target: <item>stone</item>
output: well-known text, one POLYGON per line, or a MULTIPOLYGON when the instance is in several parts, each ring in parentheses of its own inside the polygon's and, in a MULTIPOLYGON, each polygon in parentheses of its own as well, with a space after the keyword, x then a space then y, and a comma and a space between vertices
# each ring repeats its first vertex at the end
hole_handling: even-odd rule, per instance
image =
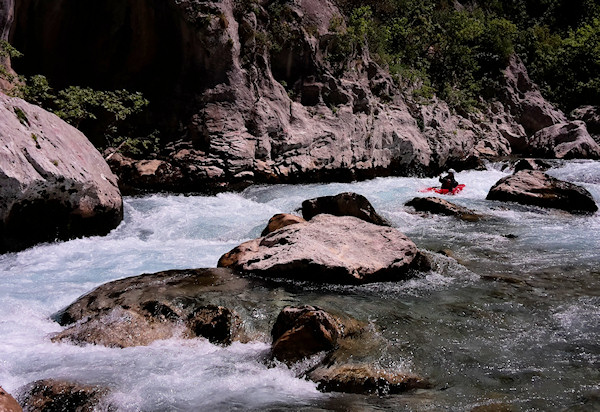
POLYGON ((552 166, 541 159, 525 158, 527 159, 521 159, 515 164, 514 169, 514 173, 515 173, 521 170, 538 170, 543 171, 548 169, 552 166))
POLYGON ((562 123, 547 127, 535 133, 532 137, 528 139, 529 153, 534 156, 562 159, 584 158, 589 159, 600 159, 600 146, 592 138, 588 132, 584 122, 580 121, 574 121, 572 122, 562 123))
POLYGON ((272 330, 271 334, 273 341, 271 352, 272 358, 290 364, 322 352, 330 351, 336 348, 338 339, 357 333, 361 329, 356 324, 348 321, 344 324, 340 319, 317 307, 307 305, 299 307, 285 307, 278 316, 272 330))
POLYGON ((428 381, 415 375, 406 373, 398 373, 381 370, 370 365, 352 364, 346 364, 342 365, 324 366, 317 368, 309 374, 309 378, 317 383, 320 390, 327 392, 341 392, 361 394, 376 394, 381 396, 391 394, 395 394, 417 389, 426 389, 432 386, 428 381))
POLYGON ((600 143, 600 106, 588 106, 590 105, 580 107, 574 110, 570 113, 570 117, 574 120, 578 120, 583 121, 586 125, 588 132, 590 133, 597 143, 600 143))
POLYGON ((381 281, 398 281, 408 279, 414 269, 424 269, 424 263, 415 244, 397 229, 372 224, 351 216, 340 217, 324 214, 319 214, 306 223, 299 223, 282 228, 266 236, 243 243, 221 257, 217 266, 266 277, 288 278, 328 283, 352 284, 381 281))
POLYGON ((69 239, 82 236, 103 235, 118 226, 123 216, 122 196, 118 188, 117 179, 100 154, 82 133, 53 114, 17 98, 9 97, 0 92, 0 252, 20 250, 40 242, 69 239))
POLYGON ((591 194, 584 188, 552 177, 540 171, 521 170, 514 174, 500 179, 490 190, 486 198, 488 200, 512 201, 522 204, 561 209, 573 213, 595 213, 598 208, 591 194))
POLYGON ((262 230, 261 236, 265 236, 270 233, 283 227, 294 224, 306 222, 306 220, 298 216, 286 213, 280 213, 282 214, 277 214, 272 217, 263 231, 262 230))
POLYGON ((22 412, 22 408, 14 398, 1 387, 0 388, 0 412, 22 412))
MULTIPOLYGON (((95 410, 101 406, 101 404, 108 393, 107 389, 99 386, 79 384, 79 383, 60 380, 49 379, 45 379, 30 383, 19 390, 20 394, 18 399, 25 412, 32 411, 48 412, 53 411, 72 411, 81 412, 95 410)), ((108 404, 107 408, 111 408, 108 404)))
POLYGON ((97 344, 112 347, 125 347, 147 345, 156 340, 177 337, 189 338, 204 337, 213 343, 227 345, 236 340, 246 340, 239 315, 231 309, 211 303, 210 294, 215 292, 226 293, 243 290, 248 287, 248 282, 226 269, 191 269, 189 270, 175 270, 142 275, 118 280, 104 284, 84 295, 67 307, 53 316, 59 324, 68 327, 52 337, 53 342, 65 341, 77 344, 97 344))
POLYGON ((416 197, 406 203, 406 206, 412 207, 417 211, 455 216, 462 220, 473 222, 480 220, 481 216, 469 209, 454 204, 444 199, 437 197, 416 197))
POLYGON ((333 196, 325 196, 307 200, 302 203, 302 214, 305 220, 310 220, 315 216, 319 214, 328 214, 338 216, 353 216, 373 224, 385 226, 389 226, 389 223, 377 213, 369 201, 363 196, 359 194, 350 192, 346 192, 333 196))

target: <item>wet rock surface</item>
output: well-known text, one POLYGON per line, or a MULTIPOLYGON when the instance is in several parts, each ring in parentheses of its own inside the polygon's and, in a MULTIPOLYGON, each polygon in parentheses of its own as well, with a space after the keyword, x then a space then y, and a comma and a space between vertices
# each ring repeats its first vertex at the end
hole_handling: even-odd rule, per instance
POLYGON ((82 133, 53 114, 17 98, 12 98, 0 93, 0 253, 11 250, 19 250, 41 242, 84 236, 106 234, 121 222, 123 213, 121 196, 116 178, 100 154, 82 133))
POLYGON ((423 262, 422 257, 415 244, 397 229, 372 224, 350 216, 339 217, 325 214, 319 214, 306 223, 300 223, 285 227, 266 236, 243 243, 221 257, 217 265, 265 277, 288 278, 314 281, 324 283, 343 283, 350 284, 383 281, 399 281, 410 277, 411 269, 422 269, 423 262))
POLYGON ((486 199, 490 200, 511 201, 529 205, 560 209, 573 213, 595 213, 598 208, 591 194, 583 187, 554 178, 540 171, 523 170, 501 179, 490 189, 486 199))
POLYGON ((175 270, 131 277, 103 284, 55 315, 56 320, 62 325, 70 326, 54 336, 52 341, 66 341, 78 344, 97 344, 114 347, 124 347, 146 345, 156 340, 177 337, 191 338, 204 337, 213 343, 228 344, 235 340, 244 340, 245 336, 241 326, 241 321, 237 313, 229 308, 211 303, 210 294, 239 291, 248 286, 248 282, 226 269, 195 269, 191 270, 175 270))
POLYGON ((105 388, 97 386, 78 384, 80 383, 51 379, 46 379, 31 383, 20 389, 19 402, 23 407, 23 412, 82 411, 91 411, 98 407, 109 391, 105 388))
POLYGON ((269 221, 267 225, 263 231, 262 230, 261 236, 265 236, 270 233, 274 231, 283 227, 288 226, 293 224, 306 222, 306 220, 298 216, 286 213, 282 213, 273 216, 269 221))
POLYGON ((416 211, 455 216, 462 220, 473 222, 480 220, 481 216, 474 211, 464 207, 455 204, 439 197, 416 197, 406 203, 406 206, 413 207, 416 211))
POLYGON ((302 204, 302 214, 305 220, 310 220, 315 216, 319 214, 328 214, 336 216, 353 216, 370 223, 389 227, 389 223, 377 213, 372 205, 367 198, 357 193, 346 192, 333 196, 326 196, 305 200, 302 204))
POLYGON ((1 387, 0 388, 0 412, 21 412, 22 408, 14 398, 1 387))

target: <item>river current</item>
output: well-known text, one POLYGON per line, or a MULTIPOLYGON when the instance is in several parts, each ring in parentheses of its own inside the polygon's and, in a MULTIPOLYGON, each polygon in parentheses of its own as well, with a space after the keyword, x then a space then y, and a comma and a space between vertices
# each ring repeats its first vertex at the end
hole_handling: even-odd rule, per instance
MULTIPOLYGON (((119 411, 335 410, 439 410, 462 411, 493 403, 518 410, 600 411, 600 211, 592 216, 580 216, 552 210, 484 200, 492 184, 512 171, 498 162, 481 171, 462 171, 456 177, 467 188, 449 200, 486 216, 480 222, 463 222, 453 217, 420 215, 403 205, 425 187, 437 185, 436 179, 390 177, 352 183, 252 186, 240 193, 225 193, 214 196, 157 195, 124 198, 125 218, 121 225, 106 236, 36 246, 22 252, 0 255, 0 386, 14 395, 26 383, 45 378, 64 379, 110 387, 109 403, 119 411), (225 296, 251 323, 257 340, 221 348, 201 338, 189 340, 174 338, 147 346, 122 349, 52 343, 49 336, 62 329, 50 316, 100 284, 120 278, 169 269, 215 267, 220 256, 242 242, 258 236, 272 214, 296 211, 305 199, 352 190, 367 197, 378 211, 424 250, 431 252, 435 263, 433 270, 403 283, 378 283, 360 286, 329 286, 287 281, 276 282, 269 288, 255 288, 237 296, 225 296), (430 380, 434 388, 398 395, 368 396, 321 392, 286 366, 267 367, 264 361, 269 349, 269 331, 280 308, 287 304, 314 304, 336 313, 344 313, 371 324, 378 337, 377 345, 362 356, 385 370, 414 373, 430 380)), ((548 174, 586 187, 600 205, 600 161, 557 162, 548 174)))

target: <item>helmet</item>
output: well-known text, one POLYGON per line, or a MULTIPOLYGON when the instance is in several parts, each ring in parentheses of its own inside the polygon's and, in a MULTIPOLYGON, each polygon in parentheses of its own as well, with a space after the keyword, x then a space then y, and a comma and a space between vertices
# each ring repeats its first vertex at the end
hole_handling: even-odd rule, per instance
POLYGON ((448 170, 448 173, 452 173, 453 174, 457 172, 455 170, 451 168, 451 169, 448 170))

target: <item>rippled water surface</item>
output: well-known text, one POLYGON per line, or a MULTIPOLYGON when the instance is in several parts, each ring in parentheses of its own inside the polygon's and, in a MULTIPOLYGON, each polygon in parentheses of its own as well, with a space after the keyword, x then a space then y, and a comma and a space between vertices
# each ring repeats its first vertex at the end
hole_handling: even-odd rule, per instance
MULTIPOLYGON (((214 196, 153 196, 125 199, 125 221, 106 237, 95 237, 38 246, 16 254, 0 255, 0 385, 13 394, 25 383, 44 378, 60 378, 111 387, 110 402, 122 411, 273 410, 469 410, 480 405, 499 404, 518 410, 600 410, 600 212, 592 216, 575 216, 562 212, 484 200, 490 187, 509 172, 496 164, 483 171, 458 172, 457 178, 467 189, 449 200, 472 209, 486 217, 477 223, 462 222, 452 217, 417 215, 403 204, 421 194, 420 189, 437 184, 436 179, 386 178, 348 184, 253 186, 238 194, 227 193, 214 196), (366 196, 380 213, 434 257, 435 269, 405 283, 380 283, 361 286, 323 286, 307 283, 276 282, 267 286, 257 286, 235 296, 225 297, 248 319, 258 338, 251 343, 217 347, 202 339, 158 341, 147 347, 119 349, 51 343, 48 336, 62 329, 48 317, 98 285, 118 278, 176 268, 214 267, 220 256, 241 242, 258 236, 273 213, 296 211, 305 199, 352 190, 366 196), (315 304, 337 313, 344 313, 371 324, 378 337, 359 353, 365 360, 391 371, 411 371, 432 381, 434 388, 400 395, 380 397, 321 393, 313 383, 297 377, 294 369, 265 366, 270 328, 281 306, 300 303, 315 304)), ((586 187, 600 204, 600 162, 575 161, 556 165, 548 174, 586 187)))

